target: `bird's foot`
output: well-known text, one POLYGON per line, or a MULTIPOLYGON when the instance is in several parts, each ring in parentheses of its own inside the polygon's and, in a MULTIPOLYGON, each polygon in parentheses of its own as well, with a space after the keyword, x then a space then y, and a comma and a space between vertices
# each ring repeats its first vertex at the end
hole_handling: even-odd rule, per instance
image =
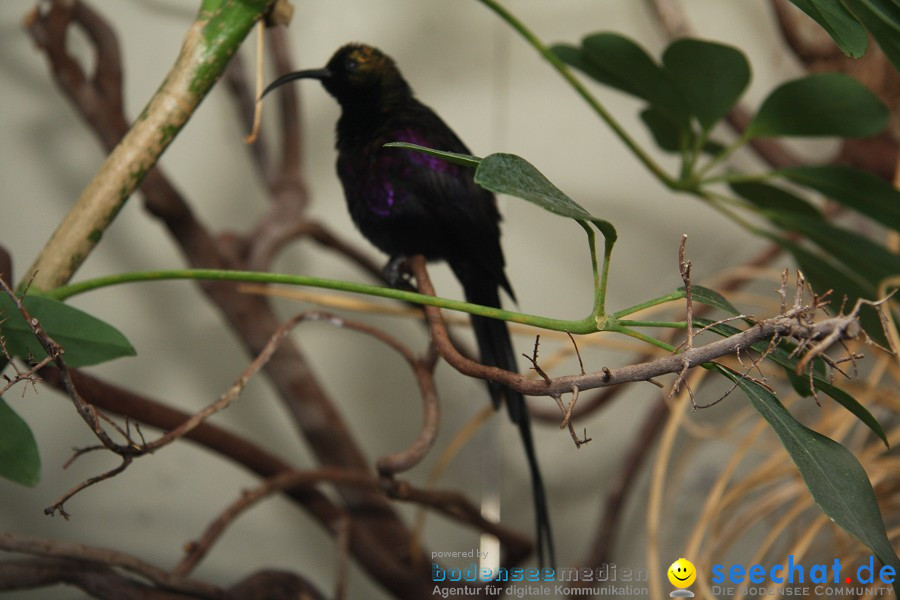
POLYGON ((410 289, 414 289, 412 283, 412 273, 408 265, 407 256, 392 256, 383 269, 383 275, 387 283, 393 288, 410 289))

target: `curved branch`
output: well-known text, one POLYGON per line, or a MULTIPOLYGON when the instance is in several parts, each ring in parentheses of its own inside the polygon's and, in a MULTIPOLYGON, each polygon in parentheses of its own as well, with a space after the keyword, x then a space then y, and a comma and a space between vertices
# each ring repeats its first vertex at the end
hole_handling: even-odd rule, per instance
POLYGON ((109 567, 115 567, 140 576, 163 588, 203 597, 217 598, 224 596, 224 592, 218 587, 192 580, 175 573, 170 573, 135 557, 112 549, 91 547, 81 544, 77 544, 11 533, 0 532, 0 550, 50 558, 74 560, 83 566, 85 563, 109 567))

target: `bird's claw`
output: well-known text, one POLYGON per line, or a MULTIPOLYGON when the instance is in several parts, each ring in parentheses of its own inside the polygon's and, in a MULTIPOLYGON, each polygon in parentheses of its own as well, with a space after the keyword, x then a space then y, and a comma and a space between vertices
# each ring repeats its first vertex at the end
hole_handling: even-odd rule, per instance
POLYGON ((388 262, 383 269, 383 275, 386 281, 391 287, 398 288, 411 288, 412 274, 406 256, 393 256, 388 262))

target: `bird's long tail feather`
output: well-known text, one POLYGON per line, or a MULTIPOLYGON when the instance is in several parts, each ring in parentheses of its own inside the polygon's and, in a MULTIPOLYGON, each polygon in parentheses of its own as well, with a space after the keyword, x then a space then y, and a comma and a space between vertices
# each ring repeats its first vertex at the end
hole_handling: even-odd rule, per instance
MULTIPOLYGON (((525 451, 531 478, 536 521, 537 553, 541 567, 548 564, 555 569, 555 555, 547 500, 531 430, 530 416, 522 394, 490 380, 488 385, 495 408, 505 401, 509 417, 518 427, 525 451)), ((472 323, 482 363, 517 373, 517 362, 506 321, 472 315, 472 323)), ((467 301, 487 306, 500 307, 499 290, 500 285, 479 273, 474 276, 468 269, 453 268, 462 283, 467 301)))

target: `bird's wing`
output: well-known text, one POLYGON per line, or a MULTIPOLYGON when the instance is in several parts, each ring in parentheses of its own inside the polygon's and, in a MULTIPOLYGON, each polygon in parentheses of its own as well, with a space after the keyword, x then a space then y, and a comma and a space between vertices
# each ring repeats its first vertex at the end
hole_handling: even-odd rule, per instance
MULTIPOLYGON (((378 152, 379 171, 387 176, 388 182, 396 195, 396 204, 392 211, 400 221, 430 225, 421 229, 441 238, 430 241, 432 246, 438 246, 434 258, 443 258, 452 263, 463 262, 483 270, 499 285, 513 295, 504 273, 504 260, 500 242, 499 214, 494 195, 473 182, 474 170, 416 151, 399 148, 383 148, 378 152)), ((405 141, 436 149, 469 154, 468 148, 435 116, 441 126, 418 119, 414 124, 393 128, 398 132, 396 141, 405 141)))

